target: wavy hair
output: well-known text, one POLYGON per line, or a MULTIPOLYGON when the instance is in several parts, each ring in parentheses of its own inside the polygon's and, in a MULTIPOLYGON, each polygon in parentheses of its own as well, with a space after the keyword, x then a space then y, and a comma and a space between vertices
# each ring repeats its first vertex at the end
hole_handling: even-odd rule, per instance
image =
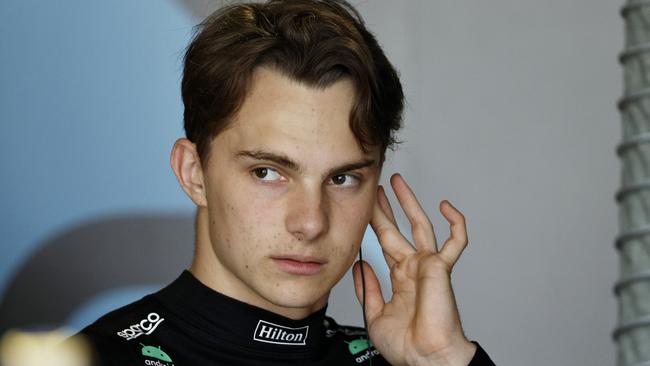
POLYGON ((202 163, 206 167, 212 139, 229 126, 244 101, 250 86, 254 69, 259 66, 267 66, 294 80, 314 88, 324 88, 347 76, 353 81, 356 94, 350 117, 350 127, 361 149, 366 153, 373 147, 380 146, 380 162, 384 162, 386 149, 401 143, 395 139, 395 133, 401 128, 404 97, 398 74, 387 58, 373 35, 366 29, 363 19, 354 7, 344 0, 271 0, 263 3, 240 3, 228 5, 217 10, 196 26, 194 35, 185 52, 181 91, 184 105, 184 127, 187 138, 195 144, 202 163))

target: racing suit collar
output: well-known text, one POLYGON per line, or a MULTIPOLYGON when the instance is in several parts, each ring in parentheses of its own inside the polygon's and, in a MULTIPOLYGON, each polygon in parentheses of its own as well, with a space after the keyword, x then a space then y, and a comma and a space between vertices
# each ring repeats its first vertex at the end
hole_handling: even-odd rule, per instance
POLYGON ((190 323, 202 334, 201 338, 208 342, 226 343, 242 350, 256 354, 283 354, 292 359, 305 358, 318 358, 324 347, 325 340, 325 314, 327 306, 300 320, 294 320, 253 305, 248 304, 220 293, 204 285, 190 272, 185 270, 176 280, 156 294, 158 299, 169 308, 174 309, 183 320, 190 323))

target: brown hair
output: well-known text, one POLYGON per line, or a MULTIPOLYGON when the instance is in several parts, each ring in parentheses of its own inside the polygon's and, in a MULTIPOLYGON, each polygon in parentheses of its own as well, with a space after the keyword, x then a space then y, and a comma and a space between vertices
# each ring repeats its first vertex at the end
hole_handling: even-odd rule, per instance
POLYGON ((182 86, 182 96, 184 104, 184 126, 187 138, 195 144, 204 168, 207 164, 211 140, 227 127, 243 103, 250 85, 253 71, 258 66, 268 66, 290 78, 315 88, 324 88, 344 77, 350 77, 355 86, 356 96, 350 115, 350 127, 361 149, 366 153, 374 146, 380 146, 381 164, 385 159, 385 150, 399 143, 392 134, 401 128, 404 97, 398 74, 388 60, 374 37, 367 29, 359 13, 345 0, 271 0, 264 3, 244 3, 228 5, 217 10, 196 26, 200 31, 195 34, 185 53, 182 86))

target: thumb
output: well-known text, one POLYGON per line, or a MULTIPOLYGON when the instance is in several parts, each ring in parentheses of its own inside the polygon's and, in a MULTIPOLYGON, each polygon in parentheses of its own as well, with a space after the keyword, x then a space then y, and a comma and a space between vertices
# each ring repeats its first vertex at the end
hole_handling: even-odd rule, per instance
POLYGON ((357 298, 360 304, 363 306, 363 286, 361 270, 363 265, 363 275, 365 282, 365 310, 368 324, 370 325, 376 317, 380 315, 385 304, 381 291, 380 284, 371 266, 366 261, 357 261, 353 267, 353 277, 357 298))

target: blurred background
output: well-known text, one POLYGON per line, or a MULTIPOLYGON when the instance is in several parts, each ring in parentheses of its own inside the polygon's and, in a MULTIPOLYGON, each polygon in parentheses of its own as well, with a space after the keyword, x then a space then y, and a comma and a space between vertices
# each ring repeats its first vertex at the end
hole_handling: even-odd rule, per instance
MULTIPOLYGON (((612 289, 619 268, 613 242, 618 230, 614 194, 620 182, 620 165, 614 150, 622 137, 616 102, 622 93, 622 69, 616 58, 623 47, 623 20, 618 13, 622 3, 600 0, 558 0, 428 1, 352 0, 400 73, 407 100, 401 146, 387 158, 382 185, 394 171, 404 174, 430 216, 441 244, 449 233, 437 205, 447 198, 467 217, 470 244, 454 270, 453 281, 466 336, 480 342, 498 365, 615 364, 615 347, 610 335, 616 324, 616 302, 612 289)), ((3 0, 0 4, 0 206, 0 333, 10 328, 78 330, 102 314, 164 286, 189 266, 193 243, 193 205, 179 187, 168 163, 173 141, 183 135, 180 84, 183 52, 195 25, 222 2, 204 0, 80 1, 3 0)), ((329 313, 341 323, 362 325, 362 316, 348 274, 330 298, 329 313)), ((369 228, 363 251, 388 287, 388 276, 376 239, 369 228)), ((410 235, 405 215, 398 211, 399 226, 410 235)), ((391 190, 392 207, 399 207, 391 190)))

